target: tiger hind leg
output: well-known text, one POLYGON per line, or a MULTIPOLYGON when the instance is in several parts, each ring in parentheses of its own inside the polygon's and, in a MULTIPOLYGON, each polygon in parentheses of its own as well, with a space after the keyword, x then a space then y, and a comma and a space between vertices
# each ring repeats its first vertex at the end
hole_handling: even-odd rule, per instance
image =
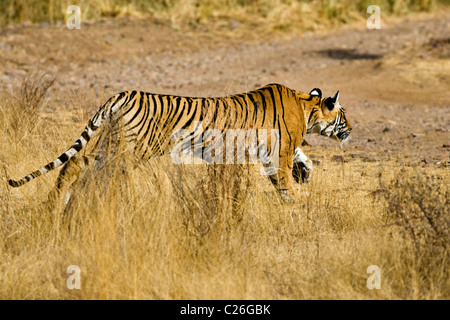
MULTIPOLYGON (((96 194, 103 198, 109 189, 117 185, 121 188, 126 185, 123 180, 127 175, 129 167, 129 152, 126 148, 123 137, 115 127, 106 127, 105 134, 100 137, 89 156, 89 160, 86 167, 77 180, 73 182, 70 189, 70 193, 66 193, 64 206, 64 211, 67 215, 81 206, 85 206, 85 200, 96 194), (111 184, 113 180, 120 183, 111 184)), ((125 192, 121 190, 118 192, 125 192)), ((132 161, 136 159, 132 158, 132 161)))
POLYGON ((75 183, 79 178, 82 171, 86 169, 89 164, 89 157, 78 154, 70 159, 62 168, 56 181, 53 190, 49 193, 48 198, 48 202, 53 206, 59 203, 63 203, 65 206, 69 200, 70 196, 70 190, 75 183), (62 194, 64 194, 64 199, 60 199, 62 194))

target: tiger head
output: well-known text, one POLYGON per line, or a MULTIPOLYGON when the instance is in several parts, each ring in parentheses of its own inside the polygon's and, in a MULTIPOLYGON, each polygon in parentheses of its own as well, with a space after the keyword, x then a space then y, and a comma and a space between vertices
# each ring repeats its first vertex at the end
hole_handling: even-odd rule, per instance
POLYGON ((334 139, 340 142, 346 142, 350 134, 352 128, 347 120, 343 106, 340 105, 339 100, 339 91, 332 96, 323 99, 321 89, 315 88, 310 93, 311 102, 314 104, 310 113, 307 125, 307 133, 317 133, 334 139))

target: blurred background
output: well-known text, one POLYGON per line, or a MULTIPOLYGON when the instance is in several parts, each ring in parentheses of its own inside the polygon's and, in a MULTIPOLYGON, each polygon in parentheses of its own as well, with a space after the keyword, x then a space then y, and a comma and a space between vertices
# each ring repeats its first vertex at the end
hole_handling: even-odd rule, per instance
POLYGON ((314 30, 324 28, 326 24, 341 24, 364 18, 366 9, 371 5, 377 5, 383 8, 383 15, 403 15, 413 12, 430 12, 450 3, 446 0, 382 0, 375 2, 368 0, 347 1, 323 0, 300 1, 288 0, 214 0, 210 1, 190 0, 183 1, 179 0, 111 0, 75 1, 53 0, 42 1, 36 0, 13 0, 1 2, 1 23, 57 23, 65 20, 67 8, 71 5, 79 5, 82 9, 82 21, 113 17, 130 16, 142 18, 152 17, 171 22, 172 25, 178 27, 211 24, 218 24, 225 28, 228 22, 245 23, 256 26, 263 21, 267 31, 276 29, 285 30, 314 30))

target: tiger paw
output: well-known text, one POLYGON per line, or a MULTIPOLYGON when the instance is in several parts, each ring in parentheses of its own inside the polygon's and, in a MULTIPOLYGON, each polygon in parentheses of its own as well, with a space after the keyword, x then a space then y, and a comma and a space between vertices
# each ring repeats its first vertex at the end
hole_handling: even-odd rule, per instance
POLYGON ((289 203, 295 203, 300 201, 301 195, 294 190, 289 190, 283 189, 285 190, 280 190, 278 191, 281 198, 284 202, 289 203))
POLYGON ((298 183, 302 183, 300 182, 306 183, 310 181, 311 180, 312 164, 310 160, 307 161, 309 162, 294 162, 292 172, 294 180, 298 183))

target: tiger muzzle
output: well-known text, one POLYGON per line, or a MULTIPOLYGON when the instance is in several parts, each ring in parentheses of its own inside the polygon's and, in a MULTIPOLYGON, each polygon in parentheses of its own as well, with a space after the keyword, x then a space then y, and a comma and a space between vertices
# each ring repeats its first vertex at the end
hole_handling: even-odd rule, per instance
POLYGON ((340 132, 336 135, 337 137, 340 141, 344 141, 347 140, 350 135, 351 131, 351 129, 348 129, 348 130, 341 132, 340 132))

